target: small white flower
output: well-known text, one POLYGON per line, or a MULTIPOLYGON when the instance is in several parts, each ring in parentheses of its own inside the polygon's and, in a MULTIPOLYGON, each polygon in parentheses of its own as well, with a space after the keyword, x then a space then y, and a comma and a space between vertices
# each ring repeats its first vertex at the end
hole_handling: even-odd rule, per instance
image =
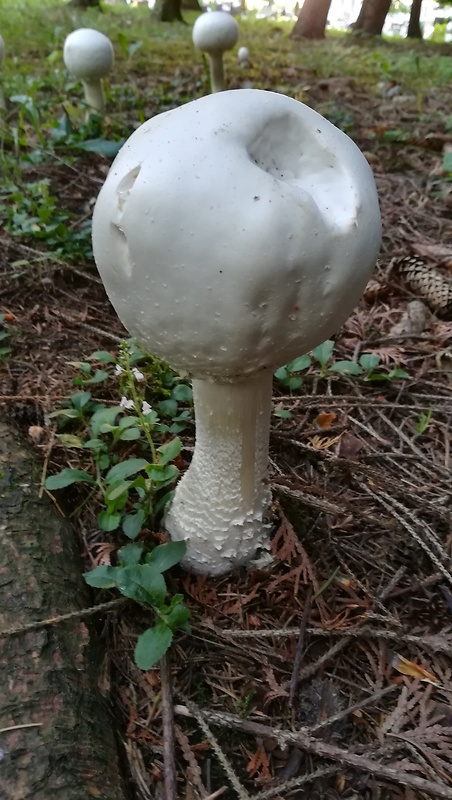
POLYGON ((144 374, 141 372, 136 368, 132 368, 132 372, 134 376, 137 381, 143 381, 145 378, 144 374))
POLYGON ((151 405, 146 401, 143 401, 142 404, 142 413, 145 415, 151 413, 152 409, 151 405))
POLYGON ((117 364, 115 367, 115 375, 118 376, 122 373, 123 373, 124 369, 119 365, 117 364))
POLYGON ((125 409, 134 409, 134 402, 132 399, 128 399, 126 396, 122 396, 120 402, 119 406, 125 409))

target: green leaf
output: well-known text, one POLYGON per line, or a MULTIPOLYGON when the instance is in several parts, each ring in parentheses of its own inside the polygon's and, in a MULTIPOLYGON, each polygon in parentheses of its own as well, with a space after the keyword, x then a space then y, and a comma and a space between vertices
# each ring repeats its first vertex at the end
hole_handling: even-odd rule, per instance
POLYGON ((86 449, 90 449, 94 451, 98 451, 102 449, 105 446, 103 441, 97 438, 93 438, 88 440, 84 443, 84 448, 86 449))
POLYGON ((80 410, 84 408, 88 404, 91 399, 91 392, 77 392, 70 396, 70 400, 72 404, 76 409, 80 410))
POLYGON ((94 478, 83 470, 64 468, 59 474, 46 478, 45 487, 50 490, 61 489, 78 482, 84 482, 92 484, 96 483, 94 478))
POLYGON ((120 441, 132 441, 136 440, 140 438, 142 434, 142 430, 137 427, 133 427, 122 431, 119 437, 120 441))
POLYGON ((359 363, 366 372, 372 372, 373 369, 379 365, 381 361, 381 357, 377 355, 368 353, 363 353, 359 359, 359 363))
POLYGON ((143 40, 140 40, 130 44, 127 49, 129 57, 132 58, 136 52, 140 49, 143 44, 143 40))
POLYGON ((343 374, 348 374, 357 376, 362 374, 363 370, 359 365, 354 362, 346 360, 342 360, 333 363, 330 368, 330 371, 343 374))
POLYGON ((125 416, 120 419, 119 424, 119 428, 122 430, 133 426, 137 424, 138 422, 138 417, 136 416, 125 416))
POLYGON ((123 412, 123 409, 119 406, 114 406, 116 407, 103 408, 95 412, 91 417, 90 426, 93 438, 97 438, 101 431, 101 427, 105 424, 113 426, 119 413, 123 412))
POLYGON ((286 409, 277 409, 273 411, 273 416, 274 416, 285 419, 291 419, 292 417, 292 412, 286 409))
POLYGON ((364 377, 364 381, 369 382, 379 382, 391 380, 388 374, 386 373, 380 373, 374 372, 370 374, 368 374, 364 377))
POLYGON ((65 409, 60 409, 53 412, 49 413, 49 418, 64 417, 70 419, 78 419, 81 413, 77 409, 73 408, 63 408, 65 409))
POLYGON ((143 551, 143 546, 139 544, 130 543, 122 547, 118 552, 118 556, 122 567, 138 564, 141 558, 143 551))
POLYGON ((301 377, 297 376, 293 376, 291 375, 285 382, 285 384, 290 391, 295 390, 299 388, 300 388, 303 383, 303 381, 301 377))
POLYGON ((88 152, 92 152, 109 158, 114 158, 117 154, 124 143, 125 139, 118 141, 113 141, 100 138, 97 138, 74 143, 74 148, 83 150, 88 152))
POLYGON ((165 466, 155 465, 151 465, 147 472, 148 478, 155 483, 160 485, 171 482, 176 479, 179 473, 178 469, 173 463, 165 466))
POLYGON ((159 429, 173 434, 181 433, 179 432, 183 431, 187 427, 185 423, 181 422, 175 422, 168 426, 163 426, 159 429))
POLYGON ((172 398, 179 402, 192 402, 192 391, 191 387, 186 384, 181 383, 173 387, 172 394, 172 398))
POLYGON ((311 366, 312 360, 309 355, 305 354, 297 358, 290 362, 287 366, 287 372, 291 373, 305 370, 311 366))
POLYGON ((288 377, 288 372, 286 366, 282 366, 282 367, 275 371, 274 376, 279 380, 283 381, 287 379, 288 377))
POLYGON ((110 352, 106 351, 94 351, 88 359, 95 361, 102 363, 116 363, 116 359, 110 352))
POLYGON ((127 57, 128 47, 128 39, 126 35, 121 31, 119 31, 117 35, 118 41, 121 51, 125 57, 126 55, 127 57))
POLYGON ((99 455, 98 460, 98 466, 101 471, 103 471, 109 467, 110 463, 110 457, 107 453, 103 453, 99 455))
POLYGON ((146 556, 146 562, 153 565, 159 572, 163 572, 180 562, 185 554, 186 550, 186 542, 181 540, 182 541, 173 541, 159 545, 146 556))
POLYGON ((161 496, 155 501, 153 509, 154 517, 158 516, 171 501, 174 494, 174 490, 169 490, 161 496))
POLYGON ((127 494, 129 488, 132 482, 129 481, 121 481, 117 483, 110 484, 105 494, 105 500, 107 504, 112 502, 116 500, 124 494, 127 494))
POLYGON ((176 416, 178 409, 178 405, 176 400, 172 398, 158 402, 158 410, 165 416, 172 417, 176 416))
POLYGON ((112 588, 116 586, 116 576, 118 568, 107 565, 102 565, 95 568, 91 571, 83 574, 85 582, 92 587, 104 589, 112 588))
POLYGON ((327 363, 330 359, 333 353, 334 347, 334 342, 331 340, 327 340, 315 348, 311 351, 311 355, 319 362, 322 367, 325 367, 327 363))
POLYGON ((398 378, 403 379, 409 378, 409 374, 404 370, 399 368, 394 368, 389 372, 388 377, 390 379, 398 378))
POLYGON ((97 518, 99 527, 105 531, 112 531, 117 529, 121 521, 121 514, 117 513, 110 513, 106 510, 104 510, 99 513, 97 518))
POLYGON ((126 514, 123 518, 122 523, 122 527, 125 534, 129 539, 135 539, 139 534, 143 526, 145 515, 144 510, 140 510, 135 514, 126 514))
POLYGON ((160 446, 157 451, 159 454, 159 465, 164 465, 171 461, 179 455, 182 447, 182 443, 179 437, 174 437, 172 440, 160 446))
POLYGON ((98 370, 100 369, 96 370, 93 376, 87 380, 86 379, 85 384, 94 384, 99 383, 104 381, 110 377, 109 373, 104 370, 98 370))
POLYGON ((104 479, 110 484, 114 481, 123 479, 133 475, 139 472, 143 469, 149 466, 149 462, 145 459, 131 458, 116 465, 109 470, 104 479))
POLYGON ((154 565, 146 564, 137 564, 124 567, 118 572, 117 581, 117 585, 122 594, 130 598, 148 605, 159 604, 164 602, 167 592, 165 581, 162 575, 154 565))
POLYGON ((79 437, 75 435, 67 434, 57 434, 56 437, 65 447, 71 448, 82 449, 86 447, 85 442, 79 437))
POLYGON ((179 602, 170 612, 166 617, 166 621, 169 626, 173 631, 185 625, 191 615, 189 609, 179 602))
POLYGON ((444 172, 448 172, 452 173, 452 152, 450 151, 446 151, 443 156, 442 169, 444 172))
POLYGON ((173 638, 173 634, 171 630, 165 623, 162 622, 154 627, 147 630, 142 634, 138 638, 134 653, 135 662, 138 667, 143 670, 148 670, 158 662, 167 651, 171 645, 173 638))

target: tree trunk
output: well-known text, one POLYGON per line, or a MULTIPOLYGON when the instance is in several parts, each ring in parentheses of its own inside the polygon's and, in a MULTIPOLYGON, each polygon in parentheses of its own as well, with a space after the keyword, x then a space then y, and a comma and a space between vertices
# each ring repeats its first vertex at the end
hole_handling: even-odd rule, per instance
POLYGON ((412 0, 412 3, 408 28, 407 34, 408 38, 413 38, 422 39, 422 31, 420 23, 420 17, 422 4, 422 0, 412 0))
POLYGON ((360 31, 367 34, 374 35, 381 35, 386 17, 391 5, 391 0, 363 0, 363 4, 357 20, 352 26, 353 30, 360 31))
POLYGON ((151 15, 153 19, 163 22, 184 21, 181 14, 181 0, 156 0, 155 4, 151 11, 151 15))
POLYGON ((100 9, 100 0, 71 0, 67 5, 80 8, 90 8, 94 7, 100 9))
POLYGON ((331 0, 305 0, 299 14, 297 21, 291 34, 291 38, 297 39, 301 38, 314 39, 320 39, 324 38, 327 19, 331 3, 331 0))
POLYGON ((199 4, 198 0, 182 0, 181 4, 181 8, 183 9, 190 10, 195 10, 199 12, 203 12, 204 8, 199 4))
POLYGON ((99 690, 100 671, 103 659, 103 651, 90 620, 82 615, 69 621, 29 631, 17 630, 28 623, 79 610, 90 605, 88 591, 81 576, 81 561, 75 545, 74 534, 46 495, 39 500, 37 489, 40 481, 40 471, 31 451, 7 422, 0 419, 0 750, 1 757, 0 796, 6 800, 77 800, 81 798, 102 798, 106 800, 125 800, 126 792, 118 765, 113 722, 106 702, 99 690), (11 628, 17 629, 13 634, 1 634, 11 628))

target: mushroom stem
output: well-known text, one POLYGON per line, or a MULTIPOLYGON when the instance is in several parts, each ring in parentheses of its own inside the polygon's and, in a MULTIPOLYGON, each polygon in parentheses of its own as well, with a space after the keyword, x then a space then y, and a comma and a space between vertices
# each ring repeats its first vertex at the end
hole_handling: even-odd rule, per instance
POLYGON ((210 71, 211 89, 213 93, 224 91, 225 87, 224 69, 222 53, 208 53, 207 55, 209 63, 210 71))
POLYGON ((263 483, 267 473, 269 436, 272 399, 272 370, 267 370, 243 380, 227 383, 193 380, 193 391, 196 421, 196 445, 191 465, 177 486, 173 501, 166 515, 165 525, 172 538, 188 540, 183 566, 196 572, 220 575, 250 561, 259 549, 268 546, 269 525, 263 521, 270 504, 270 489, 263 483))
POLYGON ((84 90, 86 104, 87 104, 90 110, 102 115, 105 113, 105 98, 102 83, 100 79, 96 79, 91 81, 83 80, 82 82, 84 90))

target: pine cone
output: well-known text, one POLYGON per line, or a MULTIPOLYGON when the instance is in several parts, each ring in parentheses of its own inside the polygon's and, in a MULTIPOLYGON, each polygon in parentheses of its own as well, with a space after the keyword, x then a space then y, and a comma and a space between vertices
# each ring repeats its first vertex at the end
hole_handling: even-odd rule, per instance
POLYGON ((427 265, 422 259, 415 257, 404 257, 393 261, 391 269, 403 276, 408 286, 422 298, 437 315, 443 318, 452 318, 452 282, 436 269, 427 265))

